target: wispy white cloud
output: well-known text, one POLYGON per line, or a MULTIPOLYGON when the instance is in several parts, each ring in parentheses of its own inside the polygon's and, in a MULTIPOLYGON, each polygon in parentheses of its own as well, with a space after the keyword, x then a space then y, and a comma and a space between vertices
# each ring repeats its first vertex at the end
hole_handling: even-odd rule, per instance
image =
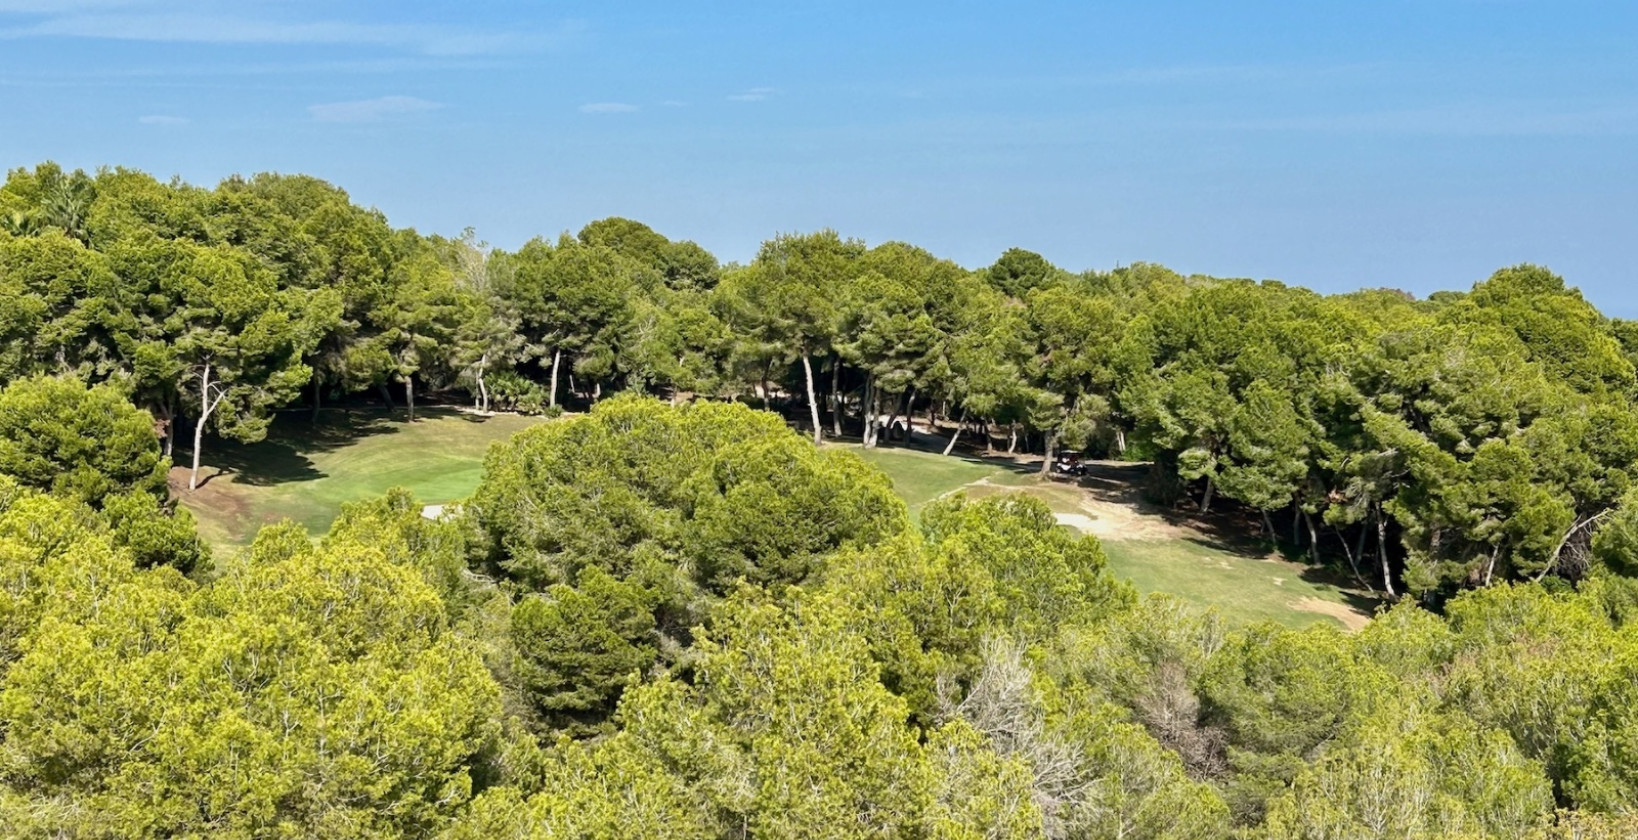
POLYGON ((527 51, 558 46, 584 32, 584 24, 572 20, 543 30, 505 31, 476 30, 436 25, 393 23, 363 23, 330 19, 302 19, 289 16, 275 17, 243 12, 142 0, 121 3, 116 0, 70 0, 66 4, 43 0, 0 0, 0 14, 39 17, 21 25, 0 27, 0 39, 52 37, 177 43, 306 45, 370 45, 411 50, 434 56, 463 56, 527 51))
POLYGON ((444 104, 409 96, 386 96, 372 99, 310 105, 308 110, 314 120, 322 122, 353 123, 377 122, 391 117, 430 111, 442 108, 444 104))
POLYGON ((747 102, 763 101, 777 94, 777 89, 770 87, 753 87, 744 92, 727 96, 728 101, 747 102))
POLYGON ((138 118, 138 122, 145 125, 168 126, 177 126, 189 124, 190 120, 183 117, 168 115, 145 115, 138 118))
POLYGON ((80 11, 128 7, 141 4, 142 0, 0 0, 0 13, 45 14, 59 14, 80 11))

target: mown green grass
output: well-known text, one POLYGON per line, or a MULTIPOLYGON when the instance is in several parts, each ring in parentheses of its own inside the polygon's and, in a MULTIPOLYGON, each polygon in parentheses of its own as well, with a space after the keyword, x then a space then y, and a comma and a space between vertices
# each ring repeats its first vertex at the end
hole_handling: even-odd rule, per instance
MULTIPOLYGON (((393 487, 406 486, 425 504, 447 503, 471 495, 481 480, 483 458, 490 444, 541 421, 537 418, 502 415, 484 418, 449 410, 433 409, 419 413, 415 424, 406 423, 403 412, 331 411, 315 426, 304 412, 279 416, 265 441, 248 445, 208 440, 203 453, 202 487, 189 494, 184 471, 173 472, 173 485, 179 484, 181 502, 197 516, 202 536, 221 548, 247 544, 261 526, 290 518, 315 535, 324 534, 344 503, 380 496, 393 487)), ((176 461, 186 463, 188 456, 184 452, 176 461)))
POLYGON ((974 482, 994 476, 1004 471, 1000 466, 973 459, 945 456, 907 449, 879 448, 869 449, 856 446, 848 448, 868 462, 878 467, 892 479, 895 491, 910 509, 913 520, 925 505, 941 496, 974 482))
MULTIPOLYGON (((250 445, 207 441, 202 476, 209 480, 196 492, 179 491, 180 500, 197 516, 203 537, 228 551, 248 543, 260 527, 289 518, 316 536, 325 533, 344 503, 376 497, 396 486, 408 487, 425 504, 447 503, 471 495, 482 478, 482 460, 489 446, 541 420, 505 415, 483 418, 435 408, 410 425, 400 412, 332 411, 315 427, 302 412, 279 417, 266 441, 250 445)), ((1112 571, 1143 592, 1165 592, 1203 607, 1216 607, 1232 625, 1270 619, 1295 628, 1339 619, 1293 607, 1305 598, 1368 609, 1366 604, 1300 564, 1260 557, 1257 552, 1193 537, 1104 541, 1112 571)), ((976 497, 1016 491, 1042 498, 1055 512, 1080 512, 1081 490, 1060 482, 1038 482, 1033 473, 1008 464, 907 449, 850 449, 885 472, 915 518, 930 501, 961 489, 976 497)), ((186 474, 179 467, 172 482, 185 489, 186 474)))
MULTIPOLYGON (((1373 608, 1370 602, 1332 584, 1323 570, 1269 556, 1253 542, 1231 546, 1184 529, 1182 537, 1159 539, 1103 540, 1112 573, 1132 583, 1141 593, 1167 593, 1203 608, 1215 608, 1231 625, 1242 626, 1267 619, 1296 629, 1316 624, 1345 625, 1337 616, 1298 608, 1307 599, 1334 605, 1337 613, 1352 612, 1348 620, 1356 625, 1373 608)), ((948 458, 929 452, 901 449, 853 450, 886 472, 914 515, 930 500, 963 488, 974 498, 1019 491, 1040 498, 1058 513, 1089 513, 1081 504, 1084 491, 1063 482, 1041 482, 1034 473, 1000 462, 948 458)))
POLYGON ((1343 625, 1339 618, 1294 607, 1306 598, 1348 606, 1368 616, 1371 606, 1362 599, 1324 580, 1329 576, 1302 564, 1250 555, 1183 539, 1163 540, 1109 540, 1102 543, 1112 571, 1144 593, 1166 593, 1202 607, 1214 607, 1233 625, 1241 626, 1266 620, 1297 628, 1318 624, 1343 625))

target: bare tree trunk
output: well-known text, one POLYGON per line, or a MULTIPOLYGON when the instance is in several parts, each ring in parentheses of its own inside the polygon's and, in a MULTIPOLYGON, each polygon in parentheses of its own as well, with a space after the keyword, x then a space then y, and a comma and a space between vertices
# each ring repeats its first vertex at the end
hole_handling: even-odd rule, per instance
MULTIPOLYGON (((886 425, 889 440, 893 440, 893 429, 902 409, 906 415, 907 430, 909 422, 909 407, 914 398, 914 387, 907 392, 905 401, 895 400, 891 406, 891 412, 888 417, 886 425)), ((906 439, 908 442, 909 436, 907 431, 906 439)))
POLYGON ((863 409, 865 423, 863 435, 863 445, 867 448, 872 448, 876 445, 877 429, 877 414, 879 407, 879 390, 875 383, 873 376, 867 378, 863 409))
POLYGON ((1009 442, 1007 454, 1015 454, 1018 440, 1018 427, 1016 422, 1009 423, 1009 442))
POLYGON ((1378 541, 1380 567, 1384 585, 1384 589, 1390 598, 1397 597, 1391 579, 1391 574, 1386 543, 1386 523, 1379 503, 1377 510, 1376 522, 1378 541))
POLYGON ((1568 546, 1573 537, 1578 533, 1609 514, 1614 512, 1618 508, 1611 508, 1585 519, 1574 523, 1558 544, 1551 556, 1548 563, 1539 574, 1534 577, 1535 582, 1539 582, 1556 567, 1564 549, 1568 546))
POLYGON ((381 396, 385 404, 389 411, 395 409, 396 405, 391 395, 389 386, 384 382, 378 383, 378 392, 381 396))
POLYGON ((217 397, 213 400, 210 393, 211 379, 211 365, 206 363, 201 372, 201 411, 195 427, 192 461, 189 483, 189 491, 197 490, 201 459, 203 433, 209 418, 226 392, 219 387, 217 397))
POLYGON ((1259 509, 1262 517, 1265 533, 1273 540, 1277 541, 1277 533, 1269 513, 1266 509, 1259 509))
POLYGON ((1126 454, 1127 446, 1126 435, 1124 429, 1117 427, 1115 437, 1117 452, 1122 458, 1126 454))
POLYGON ((1309 538, 1309 551, 1312 562, 1319 562, 1317 529, 1310 514, 1305 510, 1299 508, 1303 521, 1306 526, 1309 538))
POLYGON ((1301 523, 1301 516, 1303 512, 1300 506, 1294 501, 1292 502, 1293 512, 1291 531, 1291 541, 1294 546, 1301 547, 1299 527, 1301 523))
POLYGON ((406 399, 408 415, 408 422, 412 423, 415 422, 415 407, 414 396, 413 373, 404 375, 403 379, 406 391, 406 399))
POLYGON ((1215 489, 1215 485, 1212 477, 1208 476, 1205 491, 1198 511, 1202 514, 1209 513, 1210 505, 1214 495, 1215 489))
POLYGON ((1360 569, 1358 561, 1363 559, 1363 538, 1364 528, 1362 523, 1361 528, 1362 536, 1357 557, 1354 551, 1350 548, 1346 536, 1340 529, 1333 526, 1335 532, 1343 546, 1345 554, 1355 579, 1363 586, 1368 589, 1375 589, 1365 578, 1360 569))
POLYGON ((1043 459, 1040 475, 1044 477, 1050 475, 1057 441, 1057 432, 1054 430, 1046 434, 1044 450, 1045 456, 1043 459))
POLYGON ((600 401, 602 391, 601 384, 601 380, 596 380, 593 385, 592 400, 594 403, 600 401))
POLYGON ((320 414, 322 394, 322 380, 319 371, 315 368, 313 374, 312 382, 313 396, 311 422, 316 424, 320 418, 320 414))
POLYGON ((762 409, 765 411, 771 411, 771 389, 768 377, 772 366, 772 361, 770 358, 765 365, 760 377, 760 389, 762 401, 762 409))
POLYGON ((172 457, 174 450, 176 415, 175 409, 171 405, 169 397, 157 405, 164 428, 164 436, 162 446, 162 454, 167 458, 172 457))
POLYGON ((951 454, 966 424, 966 412, 963 408, 963 412, 958 423, 947 444, 942 453, 947 456, 951 454))
POLYGON ((557 396, 558 392, 559 372, 562 352, 561 348, 554 348, 553 359, 551 369, 549 391, 549 407, 554 407, 558 405, 557 396))
POLYGON ((841 359, 839 355, 833 360, 832 371, 831 392, 833 436, 839 439, 842 435, 842 422, 843 400, 840 390, 841 359))
POLYGON ((823 436, 819 406, 817 400, 812 366, 810 354, 804 349, 801 355, 804 370, 807 395, 811 416, 813 437, 815 445, 822 443, 823 436))

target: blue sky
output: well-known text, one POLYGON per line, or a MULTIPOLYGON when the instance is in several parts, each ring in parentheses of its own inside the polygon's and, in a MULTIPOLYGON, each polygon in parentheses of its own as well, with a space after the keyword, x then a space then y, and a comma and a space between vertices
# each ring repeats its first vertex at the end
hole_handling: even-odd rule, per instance
POLYGON ((489 242, 508 248, 609 215, 626 215, 740 261, 773 233, 830 227, 871 242, 904 239, 973 267, 1011 246, 1027 247, 1072 270, 1151 260, 1188 272, 1278 279, 1327 291, 1390 285, 1419 293, 1466 287, 1502 266, 1526 260, 1550 265, 1611 314, 1638 317, 1638 120, 1638 3, 1516 0, 1076 3, 876 2, 695 3, 375 3, 298 0, 0 0, 0 161, 9 168, 53 159, 70 166, 124 165, 209 185, 231 173, 306 172, 335 182, 400 225, 449 234, 471 225, 489 242))

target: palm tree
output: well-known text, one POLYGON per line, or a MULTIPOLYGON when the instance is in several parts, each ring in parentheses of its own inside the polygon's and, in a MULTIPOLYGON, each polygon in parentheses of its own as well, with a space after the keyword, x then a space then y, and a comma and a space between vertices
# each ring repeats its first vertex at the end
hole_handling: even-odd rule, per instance
POLYGON ((39 226, 39 220, 36 214, 20 210, 12 210, 0 214, 0 229, 15 237, 31 236, 38 232, 39 226))
POLYGON ((45 225, 59 228, 67 235, 88 244, 89 236, 86 226, 86 212, 89 207, 83 190, 78 189, 66 179, 57 181, 47 192, 41 208, 41 219, 45 225))

